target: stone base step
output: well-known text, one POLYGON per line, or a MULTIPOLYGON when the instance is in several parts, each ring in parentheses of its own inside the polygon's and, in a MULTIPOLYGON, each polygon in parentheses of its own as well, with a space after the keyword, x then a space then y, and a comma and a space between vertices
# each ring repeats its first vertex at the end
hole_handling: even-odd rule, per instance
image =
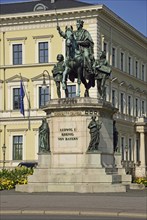
POLYGON ((72 174, 66 173, 68 174, 55 174, 45 175, 43 174, 39 175, 35 175, 35 174, 28 177, 28 182, 31 183, 37 182, 40 183, 40 182, 47 183, 120 183, 122 182, 121 175, 110 175, 102 174, 98 175, 92 174, 72 174))
POLYGON ((39 168, 39 167, 35 169, 34 170, 33 176, 34 174, 38 175, 43 174, 47 175, 56 174, 82 174, 82 173, 87 175, 88 174, 92 174, 90 173, 97 175, 102 174, 106 174, 105 169, 106 168, 39 168))
POLYGON ((33 193, 31 192, 73 192, 82 193, 86 193, 109 192, 126 192, 126 186, 125 186, 121 184, 110 184, 102 183, 104 184, 98 183, 76 183, 78 184, 72 183, 63 184, 61 183, 30 183, 27 185, 17 185, 15 190, 17 191, 33 193))

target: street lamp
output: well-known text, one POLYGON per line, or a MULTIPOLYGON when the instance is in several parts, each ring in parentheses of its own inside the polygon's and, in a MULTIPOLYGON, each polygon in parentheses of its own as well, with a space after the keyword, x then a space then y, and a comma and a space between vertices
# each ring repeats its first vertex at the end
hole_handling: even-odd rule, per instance
POLYGON ((5 143, 6 137, 6 125, 4 125, 4 143, 2 147, 3 157, 3 171, 5 168, 5 163, 6 163, 5 159, 6 149, 6 144, 5 146, 6 141, 5 143))
POLYGON ((49 73, 47 70, 44 70, 42 74, 43 74, 43 79, 42 88, 44 91, 47 87, 48 86, 46 82, 46 76, 45 72, 46 72, 48 77, 49 83, 49 101, 51 98, 51 81, 49 73))
POLYGON ((6 147, 4 143, 2 147, 3 155, 3 171, 5 168, 5 159, 6 147))
POLYGON ((47 87, 46 81, 45 78, 45 73, 43 71, 43 79, 42 88, 44 91, 47 87))

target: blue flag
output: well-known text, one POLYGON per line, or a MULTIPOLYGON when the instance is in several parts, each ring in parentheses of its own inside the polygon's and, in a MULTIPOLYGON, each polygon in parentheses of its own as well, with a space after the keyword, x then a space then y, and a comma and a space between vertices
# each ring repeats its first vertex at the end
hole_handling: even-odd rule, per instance
POLYGON ((23 87, 22 79, 21 81, 20 84, 20 112, 24 117, 24 100, 23 100, 25 95, 23 87))

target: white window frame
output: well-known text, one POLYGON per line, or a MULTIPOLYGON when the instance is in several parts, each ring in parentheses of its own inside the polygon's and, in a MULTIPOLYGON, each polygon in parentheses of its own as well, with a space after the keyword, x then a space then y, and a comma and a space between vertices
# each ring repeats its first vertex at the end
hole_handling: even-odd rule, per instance
MULTIPOLYGON (((40 91, 39 87, 40 89, 42 86, 41 84, 40 86, 38 85, 38 109, 39 109, 44 106, 39 106, 39 89, 40 91)), ((49 100, 47 101, 50 101, 50 87, 47 83, 48 88, 48 92, 49 100)))
POLYGON ((141 116, 146 116, 146 101, 145 100, 141 100, 141 116), (142 108, 143 106, 143 101, 144 103, 144 113, 142 108))
POLYGON ((120 91, 120 97, 119 101, 120 99, 119 104, 119 110, 121 114, 125 114, 126 112, 125 113, 126 105, 126 96, 124 92, 125 91, 120 91), (121 110, 122 106, 121 108, 122 101, 121 98, 121 94, 123 94, 123 113, 121 110))
POLYGON ((132 114, 133 116, 133 98, 129 93, 127 96, 127 114, 131 116, 132 114), (129 112, 129 96, 130 98, 130 115, 129 112))
POLYGON ((133 138, 129 137, 128 142, 128 160, 131 161, 133 160, 133 147, 132 142, 133 144, 132 139, 133 138))
POLYGON ((135 158, 136 162, 139 162, 140 160, 140 141, 138 137, 136 140, 136 153, 135 158))
POLYGON ((112 57, 112 61, 111 65, 114 67, 117 67, 117 48, 114 46, 112 46, 112 52, 111 50, 112 57), (114 62, 114 66, 113 63, 113 49, 115 49, 115 53, 114 62))
POLYGON ((44 39, 45 40, 41 39, 43 40, 40 39, 38 40, 36 40, 36 48, 35 59, 36 63, 41 64, 45 64, 43 63, 39 63, 39 43, 46 43, 47 41, 48 45, 48 62, 47 63, 51 62, 50 61, 51 53, 50 47, 51 49, 50 44, 50 40, 44 39))
POLYGON ((24 42, 20 41, 21 42, 11 42, 10 47, 10 64, 14 66, 21 65, 25 64, 25 48, 24 44, 25 46, 24 42), (13 45, 17 45, 18 44, 22 44, 22 64, 13 64, 13 45))
MULTIPOLYGON (((34 103, 34 109, 39 109, 39 87, 41 87, 43 82, 40 80, 35 81, 33 83, 34 89, 33 89, 34 103)), ((50 83, 49 85, 49 80, 46 80, 46 83, 49 87, 49 96, 51 99, 51 95, 50 97, 51 94, 50 95, 51 90, 50 86, 51 87, 50 83)))
POLYGON ((120 150, 122 157, 122 161, 124 161, 126 156, 125 153, 125 136, 122 135, 120 139, 121 143, 120 147, 121 145, 120 150), (123 141, 123 146, 122 143, 122 139, 123 141), (123 150, 122 151, 122 149, 123 149, 123 150))
POLYGON ((116 91, 113 87, 111 92, 112 94, 111 98, 112 96, 111 104, 112 102, 113 107, 116 107, 116 91), (114 98, 113 95, 113 90, 114 92, 114 98), (113 103, 113 99, 114 101, 114 106, 113 103))
POLYGON ((128 65, 127 64, 128 68, 128 74, 131 75, 132 75, 133 71, 133 60, 132 56, 128 55, 127 63, 128 65), (129 70, 129 57, 130 59, 130 73, 129 70))
MULTIPOLYGON (((13 111, 19 112, 19 109, 15 110, 13 110, 13 89, 16 88, 20 88, 20 82, 8 82, 8 91, 7 95, 8 105, 8 110, 13 111)), ((26 95, 25 94, 24 101, 24 109, 28 109, 28 104, 26 95)), ((27 87, 27 82, 24 82, 25 90, 27 87)))
POLYGON ((121 50, 120 53, 120 70, 123 72, 125 72, 125 52, 121 50), (122 56, 121 56, 123 53, 123 66, 121 60, 122 56))
POLYGON ((102 50, 104 51, 104 46, 106 43, 106 59, 109 60, 108 58, 109 56, 108 51, 109 53, 109 43, 108 42, 104 40, 103 45, 103 46, 102 50))
POLYGON ((10 149, 9 155, 9 159, 10 157, 13 163, 14 166, 16 164, 17 165, 19 161, 14 161, 13 158, 13 137, 16 136, 22 136, 23 138, 23 142, 22 149, 23 147, 22 154, 22 160, 26 160, 26 135, 23 133, 19 131, 15 131, 11 132, 11 133, 9 137, 10 149))
POLYGON ((135 70, 134 73, 135 71, 135 76, 138 80, 139 78, 139 60, 135 59, 135 70), (136 66, 136 64, 137 64, 137 65, 136 66), (136 69, 136 67, 137 67, 137 68, 136 69))
POLYGON ((134 106, 135 104, 134 109, 135 110, 134 115, 135 117, 139 117, 140 115, 140 103, 139 99, 140 101, 139 97, 135 97, 134 100, 134 106), (137 112, 138 110, 138 114, 137 112), (136 101, 137 101, 137 102, 136 103, 136 101), (136 104, 137 104, 137 105, 136 106, 136 104))
POLYGON ((145 77, 146 67, 146 66, 143 62, 141 65, 141 79, 142 81, 146 81, 145 77), (144 73, 143 70, 143 65, 144 67, 144 73))

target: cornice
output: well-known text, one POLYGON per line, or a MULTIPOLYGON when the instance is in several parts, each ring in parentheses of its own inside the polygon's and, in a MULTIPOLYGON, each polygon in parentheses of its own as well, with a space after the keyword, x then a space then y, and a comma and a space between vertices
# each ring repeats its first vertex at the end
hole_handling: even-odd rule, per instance
POLYGON ((7 41, 21 41, 19 40, 23 41, 27 40, 27 37, 17 37, 13 38, 7 38, 7 41))
POLYGON ((131 32, 132 32, 137 36, 143 38, 147 43, 147 37, 146 37, 136 29, 120 17, 112 11, 107 7, 106 7, 104 4, 102 8, 104 9, 100 12, 102 12, 102 14, 106 15, 112 18, 113 18, 113 20, 117 23, 118 23, 119 26, 121 26, 126 29, 126 27, 128 31, 131 32))
POLYGON ((42 36, 38 35, 36 36, 32 36, 34 40, 35 39, 40 39, 49 38, 53 38, 55 36, 53 35, 40 35, 42 36))
POLYGON ((42 82, 43 78, 44 75, 45 79, 46 80, 53 79, 52 76, 44 74, 45 73, 42 73, 32 78, 31 79, 32 82, 36 81, 40 81, 41 80, 42 82))
POLYGON ((55 22, 56 22, 57 17, 58 15, 58 18, 59 22, 65 20, 72 20, 78 17, 74 15, 78 13, 79 17, 85 18, 89 14, 87 13, 91 13, 91 16, 99 16, 103 15, 107 17, 108 16, 110 21, 112 21, 112 20, 120 27, 127 29, 128 33, 135 35, 135 38, 139 38, 141 40, 145 41, 146 44, 147 42, 147 38, 142 34, 113 12, 107 7, 104 5, 91 5, 93 6, 89 6, 81 7, 64 9, 56 10, 56 14, 54 10, 34 12, 33 12, 17 14, 1 15, 0 19, 1 27, 8 25, 20 25, 25 24, 25 25, 34 23, 34 19, 36 24, 37 22, 42 23, 50 21, 55 22), (67 15, 73 15, 71 16, 66 18, 67 15))
POLYGON ((25 13, 9 14, 5 15, 1 15, 0 20, 5 20, 14 19, 23 18, 40 17, 46 17, 47 14, 49 16, 54 15, 56 18, 56 15, 60 15, 73 13, 77 12, 79 13, 83 12, 87 12, 90 11, 88 12, 96 11, 100 9, 102 9, 103 5, 91 5, 93 6, 78 7, 72 8, 60 9, 60 11, 56 9, 56 13, 55 14, 55 10, 42 11, 33 12, 35 11, 25 13))
POLYGON ((15 65, 2 65, 1 64, 0 69, 13 69, 22 68, 37 67, 44 67, 49 66, 47 67, 52 66, 57 62, 51 62, 49 63, 36 63, 34 64, 35 63, 31 64, 15 65))
POLYGON ((21 76, 17 74, 15 75, 14 76, 7 79, 6 81, 7 83, 12 82, 20 82, 21 78, 25 83, 25 81, 28 82, 29 80, 29 79, 25 77, 21 77, 21 76))
POLYGON ((105 11, 105 9, 100 11, 99 15, 99 19, 100 19, 108 23, 112 29, 114 29, 116 30, 121 34, 131 41, 133 41, 137 43, 139 45, 144 48, 147 48, 147 38, 137 30, 129 24, 114 13, 108 8, 105 6, 103 7, 107 9, 105 11))
POLYGON ((25 132, 29 130, 25 128, 21 128, 19 129, 7 129, 8 132, 21 132, 19 131, 24 132, 25 130, 25 132))

